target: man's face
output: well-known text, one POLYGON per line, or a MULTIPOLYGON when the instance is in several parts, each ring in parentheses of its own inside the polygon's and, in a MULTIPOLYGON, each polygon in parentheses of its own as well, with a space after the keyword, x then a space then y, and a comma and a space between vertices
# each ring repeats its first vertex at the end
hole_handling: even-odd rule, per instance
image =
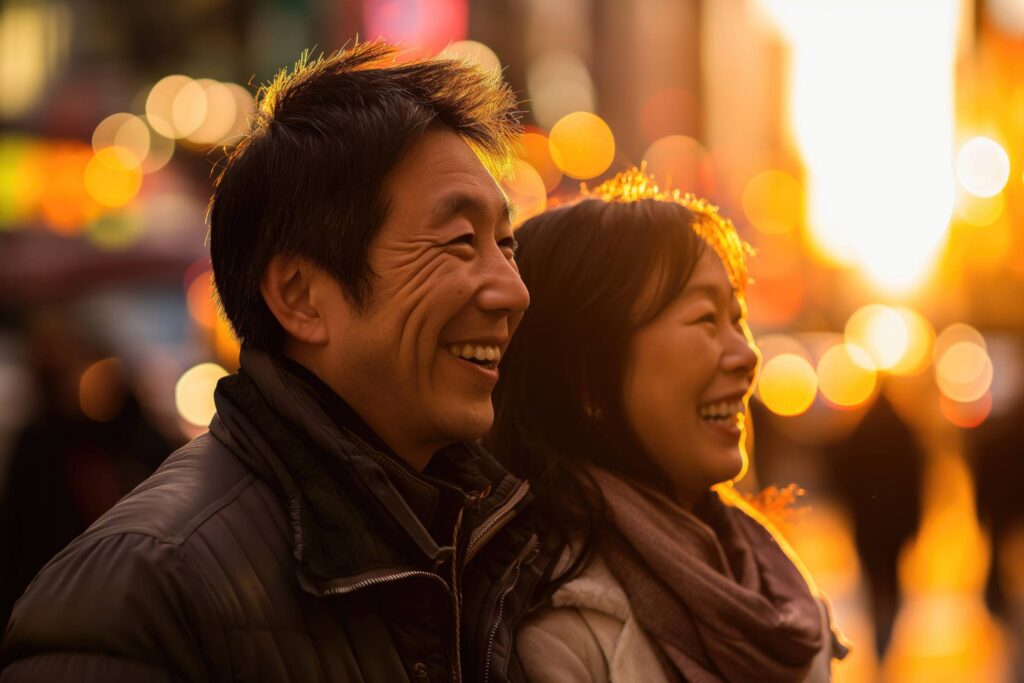
POLYGON ((453 442, 479 439, 493 423, 491 393, 498 377, 497 364, 530 301, 514 260, 514 240, 505 197, 469 146, 455 132, 431 129, 413 145, 384 181, 389 208, 385 222, 370 246, 371 292, 362 311, 338 290, 336 308, 326 316, 329 331, 324 366, 317 371, 400 456, 415 459, 453 442))

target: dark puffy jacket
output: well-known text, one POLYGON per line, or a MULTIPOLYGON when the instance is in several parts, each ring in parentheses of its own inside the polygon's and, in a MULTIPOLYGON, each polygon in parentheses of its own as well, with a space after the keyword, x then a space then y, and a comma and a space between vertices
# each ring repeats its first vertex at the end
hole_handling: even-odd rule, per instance
POLYGON ((243 368, 272 414, 260 415, 218 393, 218 415, 208 432, 173 454, 155 473, 46 565, 17 604, 4 640, 2 681, 227 681, 483 681, 522 680, 521 668, 512 653, 512 632, 525 612, 542 570, 537 538, 523 521, 529 488, 477 448, 465 445, 462 463, 489 483, 459 510, 450 545, 436 543, 398 491, 393 463, 327 414, 310 385, 265 355, 243 352, 243 368), (330 456, 329 482, 316 470, 296 469, 290 459, 312 443, 312 452, 330 456), (301 437, 284 458, 275 433, 258 422, 278 419, 301 437))

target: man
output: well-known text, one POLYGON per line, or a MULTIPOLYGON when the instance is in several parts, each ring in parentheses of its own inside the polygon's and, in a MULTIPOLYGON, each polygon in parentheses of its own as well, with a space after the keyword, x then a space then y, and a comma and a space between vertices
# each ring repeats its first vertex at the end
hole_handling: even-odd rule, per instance
POLYGON ((242 344, 241 370, 219 383, 211 430, 171 456, 158 471, 47 565, 17 605, 5 637, 3 681, 50 680, 498 681, 522 676, 511 654, 511 634, 543 570, 537 539, 522 520, 529 489, 472 443, 489 429, 493 416, 490 399, 500 357, 529 301, 515 264, 508 204, 487 169, 507 167, 517 128, 514 97, 498 76, 460 62, 434 59, 396 65, 392 48, 374 41, 295 68, 264 90, 252 133, 230 156, 216 184, 210 212, 212 265, 223 308, 242 344))

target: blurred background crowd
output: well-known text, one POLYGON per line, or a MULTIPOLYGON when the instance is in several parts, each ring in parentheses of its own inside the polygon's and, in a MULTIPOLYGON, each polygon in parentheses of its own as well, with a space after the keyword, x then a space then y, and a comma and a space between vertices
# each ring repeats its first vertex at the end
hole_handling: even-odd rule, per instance
POLYGON ((841 681, 1024 681, 1024 240, 1024 0, 184 0, 173 4, 110 0, 0 0, 0 622, 41 564, 209 422, 216 379, 237 367, 238 347, 213 304, 204 214, 213 170, 245 129, 258 87, 307 49, 332 52, 359 37, 399 40, 410 57, 444 51, 503 71, 522 99, 527 126, 514 176, 504 185, 522 220, 633 164, 644 163, 661 185, 710 198, 755 248, 749 317, 765 362, 752 408, 756 432, 751 471, 740 486, 752 494, 772 486, 802 492, 795 509, 783 510, 788 495, 768 492, 762 499, 825 591, 855 650, 836 670, 841 681))

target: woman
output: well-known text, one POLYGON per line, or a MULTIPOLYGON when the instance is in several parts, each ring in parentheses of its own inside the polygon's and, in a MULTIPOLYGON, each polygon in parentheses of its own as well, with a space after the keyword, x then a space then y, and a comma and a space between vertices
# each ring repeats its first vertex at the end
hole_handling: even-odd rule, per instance
POLYGON ((551 604, 520 628, 516 648, 531 681, 828 681, 831 657, 846 654, 831 632, 827 611, 804 576, 760 517, 725 483, 740 478, 747 465, 743 446, 746 408, 759 360, 745 321, 746 245, 712 206, 691 196, 661 192, 643 171, 634 169, 588 193, 581 201, 534 218, 520 228, 518 264, 533 301, 504 358, 495 398, 496 420, 491 446, 515 472, 532 480, 550 539, 567 549, 551 580, 551 604))

